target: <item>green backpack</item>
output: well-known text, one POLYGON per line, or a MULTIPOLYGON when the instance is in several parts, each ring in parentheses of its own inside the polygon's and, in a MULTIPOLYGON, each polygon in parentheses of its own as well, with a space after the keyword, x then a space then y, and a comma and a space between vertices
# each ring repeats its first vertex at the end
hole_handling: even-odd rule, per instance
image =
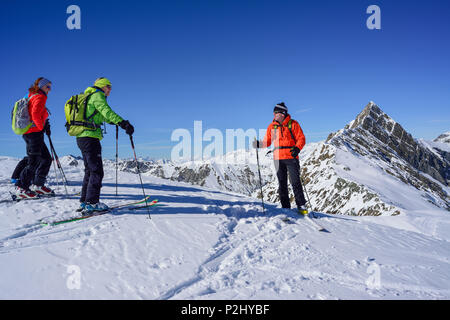
POLYGON ((93 114, 88 117, 86 116, 88 100, 90 96, 99 90, 89 94, 83 93, 71 97, 66 103, 64 107, 65 112, 66 122, 65 126, 67 131, 70 136, 77 136, 86 130, 95 131, 102 126, 94 123, 93 118, 96 115, 97 111, 96 109, 93 114))
POLYGON ((28 131, 34 124, 30 119, 29 110, 29 101, 35 94, 30 97, 25 97, 15 102, 15 104, 12 110, 11 116, 12 120, 12 129, 15 134, 22 135, 28 131))

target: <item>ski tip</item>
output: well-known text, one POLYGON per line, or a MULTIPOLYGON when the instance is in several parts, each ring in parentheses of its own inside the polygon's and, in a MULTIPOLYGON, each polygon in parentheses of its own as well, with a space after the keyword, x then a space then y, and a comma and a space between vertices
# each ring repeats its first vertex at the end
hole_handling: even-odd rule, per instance
POLYGON ((17 201, 17 196, 11 192, 9 191, 12 201, 17 201))
POLYGON ((326 233, 331 233, 331 232, 324 228, 323 228, 318 231, 326 233))

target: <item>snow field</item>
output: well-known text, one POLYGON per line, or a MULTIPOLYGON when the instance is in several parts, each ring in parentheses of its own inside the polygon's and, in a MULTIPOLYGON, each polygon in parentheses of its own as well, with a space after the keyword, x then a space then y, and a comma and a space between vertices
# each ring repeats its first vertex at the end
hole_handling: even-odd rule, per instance
MULTIPOLYGON (((450 298, 450 263, 449 259, 450 245, 444 231, 448 230, 444 222, 446 218, 434 211, 428 212, 418 211, 395 217, 355 217, 319 214, 318 222, 332 233, 320 233, 306 220, 296 217, 291 211, 279 209, 273 204, 266 204, 266 215, 262 214, 260 200, 231 193, 223 192, 143 175, 146 193, 161 204, 151 209, 151 220, 145 210, 123 210, 77 222, 51 227, 39 227, 39 218, 49 221, 73 216, 78 204, 77 197, 59 198, 16 203, 0 202, 0 299, 446 299, 450 298), (280 219, 288 215, 294 223, 285 223, 280 219)), ((105 168, 105 182, 102 191, 102 201, 112 204, 125 200, 142 198, 142 191, 137 175, 119 172, 119 197, 115 196, 115 168, 105 168)), ((17 160, 2 157, 0 175, 2 195, 9 191, 8 177, 17 160)), ((82 176, 80 168, 64 167, 66 174, 70 182, 69 191, 77 193, 82 176)), ((58 192, 64 194, 64 189, 60 186, 58 192)))

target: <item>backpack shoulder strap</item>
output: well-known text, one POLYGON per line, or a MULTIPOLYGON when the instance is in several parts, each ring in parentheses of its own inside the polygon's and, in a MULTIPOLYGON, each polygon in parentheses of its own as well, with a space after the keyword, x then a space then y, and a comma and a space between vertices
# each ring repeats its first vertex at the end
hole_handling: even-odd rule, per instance
POLYGON ((89 121, 98 113, 98 110, 94 108, 94 112, 88 117, 87 116, 87 107, 89 98, 95 93, 96 93, 102 90, 95 88, 98 89, 94 92, 88 94, 85 98, 84 105, 85 103, 84 110, 84 119, 85 119, 89 121))
POLYGON ((295 141, 296 140, 294 135, 292 131, 292 119, 290 119, 287 126, 288 126, 289 131, 293 140, 295 141))
POLYGON ((32 98, 37 95, 39 94, 37 93, 34 94, 29 97, 25 96, 24 98, 28 100, 26 101, 30 101, 31 99, 32 98))

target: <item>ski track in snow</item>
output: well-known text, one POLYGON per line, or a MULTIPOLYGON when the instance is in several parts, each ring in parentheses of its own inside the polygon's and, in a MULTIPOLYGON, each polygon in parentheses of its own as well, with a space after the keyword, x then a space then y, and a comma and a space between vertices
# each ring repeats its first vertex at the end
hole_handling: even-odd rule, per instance
MULTIPOLYGON (((4 202, 0 204, 1 223, 0 228, 0 298, 37 299, 446 299, 450 298, 450 280, 449 241, 434 236, 440 220, 427 220, 417 215, 412 217, 420 228, 414 228, 409 219, 396 217, 354 217, 319 214, 317 221, 332 233, 322 233, 304 219, 266 203, 266 215, 262 214, 260 200, 147 176, 143 176, 147 194, 160 201, 160 205, 150 209, 151 220, 145 210, 134 211, 126 210, 52 227, 40 227, 39 220, 51 221, 74 216, 73 210, 79 205, 75 197, 50 199, 16 203, 4 202), (79 289, 70 289, 68 266, 78 266, 81 273, 79 289), (285 223, 280 219, 287 214, 294 223, 285 223), (373 285, 373 269, 378 274, 373 285)), ((120 172, 120 199, 138 199, 142 196, 136 175, 120 172)), ((112 204, 119 200, 115 196, 115 171, 105 167, 105 182, 102 191, 102 201, 112 204)), ((0 190, 4 193, 10 189, 7 178, 15 163, 11 160, 2 174, 0 190)), ((79 181, 81 177, 80 169, 74 168, 65 173, 70 181, 79 181)), ((79 184, 70 186, 70 192, 78 192, 79 184)))

